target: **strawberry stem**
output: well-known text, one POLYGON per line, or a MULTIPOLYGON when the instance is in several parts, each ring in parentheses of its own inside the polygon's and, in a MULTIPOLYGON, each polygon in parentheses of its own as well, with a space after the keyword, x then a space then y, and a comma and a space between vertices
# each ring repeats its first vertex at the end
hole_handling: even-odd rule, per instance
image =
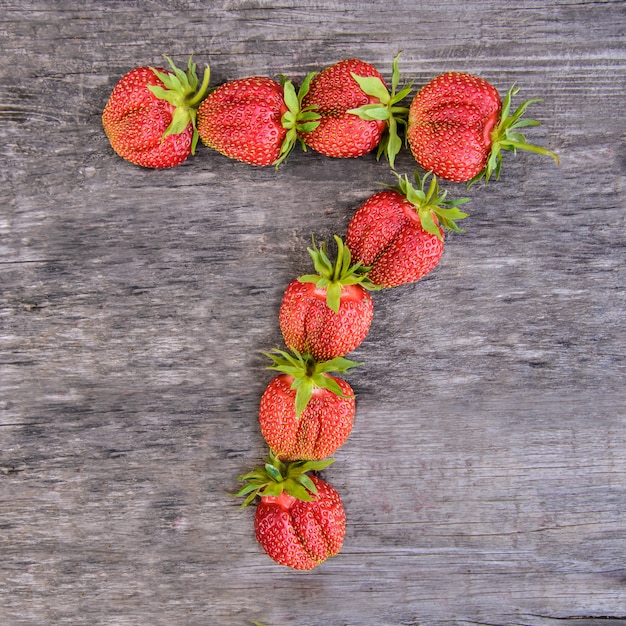
POLYGON ((338 312, 343 288, 352 285, 360 284, 364 288, 370 290, 380 289, 367 278, 367 268, 363 267, 360 262, 352 265, 350 250, 339 236, 333 235, 337 248, 337 255, 334 263, 329 259, 326 249, 326 242, 322 243, 319 248, 315 245, 315 240, 308 251, 313 261, 317 274, 309 274, 301 276, 297 279, 301 282, 313 283, 318 288, 326 291, 326 304, 336 313, 338 312))
POLYGON ((557 154, 543 147, 528 143, 525 136, 518 130, 522 128, 541 125, 539 121, 531 119, 523 119, 522 117, 529 105, 542 101, 538 99, 532 99, 522 102, 512 114, 510 113, 512 98, 518 93, 519 88, 513 85, 508 91, 503 103, 499 122, 491 134, 492 147, 486 166, 482 171, 469 181, 467 187, 484 178, 487 183, 492 176, 498 181, 502 163, 502 150, 508 150, 514 153, 518 150, 524 150, 553 158, 558 165, 560 160, 557 154))
POLYGON ((332 373, 345 373, 351 369, 363 364, 339 357, 326 361, 317 361, 310 355, 304 355, 294 349, 290 352, 274 349, 273 353, 263 353, 274 362, 267 368, 293 377, 291 389, 296 390, 295 403, 296 420, 300 417, 311 399, 316 388, 326 389, 342 398, 348 398, 334 378, 327 374, 332 373))
POLYGON ((210 68, 211 67, 207 66, 204 71, 203 76, 203 80, 199 90, 197 91, 196 95, 187 102, 188 106, 192 107, 197 104, 198 104, 203 100, 209 85, 210 79, 210 68))
POLYGON ((466 197, 453 200, 447 199, 447 191, 440 192, 437 177, 433 175, 426 190, 426 184, 431 173, 426 173, 422 178, 416 169, 414 176, 416 187, 411 184, 406 175, 400 175, 394 172, 400 184, 393 189, 404 195, 409 202, 414 205, 422 227, 428 232, 442 239, 442 228, 459 232, 465 232, 455 222, 464 218, 469 215, 461 211, 458 207, 471 199, 466 197))
POLYGON ((292 82, 281 76, 281 82, 284 93, 284 102, 288 109, 281 118, 282 127, 286 129, 287 133, 281 147, 278 158, 273 163, 276 168, 289 156, 299 138, 304 150, 306 146, 299 136, 298 132, 309 132, 318 126, 320 116, 310 107, 302 108, 301 104, 304 97, 308 92, 311 79, 315 76, 315 72, 311 72, 306 76, 297 93, 292 82))
POLYGON ((409 107, 395 106, 409 95, 412 89, 412 82, 401 90, 397 91, 400 76, 398 61, 401 53, 398 53, 392 63, 392 69, 391 92, 389 92, 381 80, 377 77, 364 77, 351 73, 365 94, 377 98, 380 102, 367 104, 357 108, 348 110, 348 113, 354 114, 364 120, 383 120, 387 122, 386 132, 378 146, 377 158, 385 155, 392 169, 395 167, 395 158, 402 148, 403 143, 398 130, 398 125, 402 125, 406 131, 409 107))
POLYGON ((192 54, 189 58, 186 71, 181 71, 168 56, 164 55, 170 66, 172 72, 162 72, 154 68, 150 68, 164 85, 151 85, 147 88, 158 98, 166 101, 174 107, 171 122, 164 132, 163 137, 179 134, 185 131, 191 122, 193 129, 191 152, 194 155, 198 140, 198 134, 196 125, 197 109, 206 94, 210 79, 210 66, 205 67, 202 83, 198 89, 199 81, 197 75, 197 66, 192 60, 192 54))
POLYGON ((318 461, 302 461, 286 462, 282 461, 270 450, 269 455, 262 467, 258 467, 249 472, 238 477, 238 481, 246 483, 234 496, 239 497, 247 496, 240 507, 248 506, 257 497, 271 496, 278 497, 283 491, 296 498, 305 501, 313 501, 317 493, 317 489, 307 473, 311 471, 319 471, 327 467, 334 462, 334 459, 326 459, 318 461))

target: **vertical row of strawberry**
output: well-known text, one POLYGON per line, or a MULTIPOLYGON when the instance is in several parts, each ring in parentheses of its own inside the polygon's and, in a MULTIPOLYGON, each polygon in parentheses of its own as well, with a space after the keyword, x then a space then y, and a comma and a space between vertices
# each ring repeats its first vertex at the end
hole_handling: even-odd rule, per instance
POLYGON ((310 569, 340 551, 345 531, 345 513, 339 496, 330 485, 316 476, 308 477, 307 471, 323 469, 333 461, 329 457, 345 443, 352 430, 355 414, 355 397, 351 386, 336 374, 344 374, 360 364, 346 358, 367 336, 373 317, 373 302, 368 290, 375 288, 360 263, 352 263, 350 251, 336 235, 336 257, 333 263, 329 257, 326 243, 308 248, 315 271, 291 281, 285 291, 279 313, 279 324, 287 350, 277 349, 266 355, 273 361, 269 368, 279 373, 268 384, 261 398, 259 410, 260 429, 270 449, 270 455, 265 465, 241 477, 245 484, 238 495, 247 495, 244 505, 248 505, 257 494, 261 498, 255 514, 256 538, 269 556, 279 563, 297 569, 310 569))

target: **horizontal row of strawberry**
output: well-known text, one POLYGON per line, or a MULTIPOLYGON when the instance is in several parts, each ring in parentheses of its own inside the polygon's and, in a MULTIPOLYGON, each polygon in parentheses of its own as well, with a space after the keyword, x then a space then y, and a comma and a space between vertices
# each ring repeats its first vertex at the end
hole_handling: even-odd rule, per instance
POLYGON ((244 484, 238 495, 245 496, 244 507, 260 497, 255 514, 255 531, 257 539, 268 555, 278 563, 297 569, 311 569, 341 551, 347 518, 339 495, 326 481, 307 472, 323 469, 332 462, 331 456, 346 442, 353 428, 356 407, 353 389, 340 375, 361 364, 344 358, 363 342, 369 332, 374 312, 373 300, 368 292, 417 281, 437 265, 442 255, 445 229, 459 230, 455 221, 467 216, 458 207, 469 199, 446 200, 446 192, 440 193, 437 178, 415 174, 415 186, 398 174, 398 187, 376 193, 357 209, 348 226, 345 242, 335 235, 336 258, 331 262, 325 244, 308 248, 316 273, 304 275, 290 282, 284 293, 279 313, 279 325, 288 350, 276 350, 266 355, 274 362, 269 368, 279 373, 268 384, 261 398, 259 412, 260 429, 271 452, 265 464, 240 477, 244 484))
POLYGON ((229 81, 209 91, 210 72, 207 66, 201 85, 191 57, 184 72, 167 57, 171 69, 143 66, 131 70, 116 84, 103 112, 103 125, 112 147, 119 156, 142 167, 161 168, 177 166, 194 153, 199 138, 209 147, 230 158, 258 166, 278 165, 285 160, 297 143, 330 157, 345 158, 359 157, 377 149, 378 157, 384 155, 392 167, 401 148, 407 142, 418 164, 442 179, 459 182, 499 176, 503 150, 523 149, 557 158, 553 152, 527 142, 520 129, 539 123, 522 117, 528 105, 538 100, 527 100, 511 113, 511 99, 519 89, 512 87, 502 101, 495 87, 482 78, 467 73, 451 72, 439 75, 419 90, 407 108, 400 103, 412 93, 412 83, 399 90, 398 56, 393 61, 390 91, 375 66, 358 59, 347 59, 306 76, 297 92, 292 82, 282 76, 280 82, 267 77, 255 76, 229 81))

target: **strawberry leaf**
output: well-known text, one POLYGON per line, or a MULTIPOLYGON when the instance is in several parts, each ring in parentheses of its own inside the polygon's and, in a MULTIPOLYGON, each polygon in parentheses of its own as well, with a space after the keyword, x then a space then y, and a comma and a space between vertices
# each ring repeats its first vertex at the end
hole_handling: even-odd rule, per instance
POLYGON ((274 483, 268 483, 266 487, 261 491, 259 493, 260 495, 265 496, 278 497, 283 492, 284 488, 284 482, 276 482, 274 483))
POLYGON ((326 373, 333 372, 344 373, 357 366, 363 365, 364 363, 352 361, 344 357, 337 357, 331 360, 316 363, 315 368, 315 372, 326 373))
POLYGON ((280 470, 270 463, 266 463, 265 466, 266 471, 271 479, 277 482, 279 482, 283 480, 280 470))
POLYGON ((298 475, 298 482, 308 491, 316 495, 318 492, 316 487, 314 483, 306 473, 298 475))
POLYGON ((314 384, 312 379, 308 377, 295 378, 292 384, 292 389, 296 389, 295 404, 295 410, 296 420, 299 418, 306 408, 313 395, 314 384))
POLYGON ((171 104, 175 104, 171 100, 177 96, 171 93, 171 91, 165 87, 158 85, 149 85, 148 88, 157 98, 164 100, 171 104))
POLYGON ((442 236, 440 230, 433 218, 433 213, 428 210, 419 210, 420 221, 422 226, 424 230, 436 236, 441 240, 442 236))
MULTIPOLYGON (((338 313, 341 301, 342 289, 342 285, 337 282, 330 282, 326 288, 326 295, 327 293, 326 302, 327 306, 336 313, 338 313)), ((323 279, 317 284, 321 284, 322 287, 325 287, 323 279)))
POLYGON ((317 284, 320 280, 320 276, 317 274, 306 274, 308 275, 303 275, 297 278, 300 282, 311 283, 317 284))
POLYGON ((292 82, 288 80, 283 83, 284 101, 287 107, 292 114, 294 114, 294 121, 295 119, 295 115, 299 112, 300 108, 300 102, 299 100, 292 82))
POLYGON ((323 470, 334 462, 334 459, 321 459, 323 460, 309 461, 298 461, 290 465, 290 469, 292 467, 296 468, 298 472, 319 471, 323 470))
MULTIPOLYGON (((409 108, 405 106, 395 106, 410 94, 412 90, 412 82, 398 92, 400 76, 398 64, 400 53, 393 59, 392 68, 391 91, 383 98, 379 98, 381 104, 371 103, 351 110, 348 112, 356 115, 365 120, 387 121, 387 127, 378 146, 376 158, 380 159, 384 154, 392 169, 395 169, 395 158, 401 150, 403 142, 399 134, 399 127, 406 131, 408 123, 409 108)), ((378 95, 382 97, 382 92, 378 95)))
POLYGON ((176 135, 185 131, 191 121, 188 109, 177 107, 172 116, 172 121, 165 131, 163 136, 176 135))
POLYGON ((372 104, 370 105, 364 105, 361 107, 353 109, 349 109, 347 112, 355 115, 364 120, 387 120, 390 118, 391 114, 390 110, 377 104, 372 104))
POLYGON ((401 53, 398 53, 394 58, 392 62, 392 78, 391 82, 392 86, 392 94, 396 93, 400 78, 399 63, 399 58, 401 53))
POLYGON ((385 154, 387 155, 387 159, 392 169, 395 167, 395 158, 402 148, 402 141, 397 132, 397 120, 392 116, 389 120, 388 132, 386 137, 385 146, 385 154))
POLYGON ((313 71, 306 75, 301 84, 298 93, 298 99, 301 103, 303 99, 308 92, 310 87, 311 80, 316 76, 318 72, 313 71))
POLYGON ((339 385, 336 380, 329 376, 320 376, 315 378, 318 383, 318 386, 330 391, 336 395, 341 398, 351 398, 355 396, 351 395, 349 396, 344 393, 339 385))
POLYGON ((300 500, 307 501, 312 501, 315 499, 307 489, 298 482, 292 478, 288 478, 285 482, 284 486, 284 490, 293 496, 300 500))
POLYGON ((535 126, 539 126, 540 122, 536 120, 530 119, 521 119, 523 120, 519 120, 510 126, 510 128, 518 128, 535 126))
POLYGON ((391 97, 383 82, 378 77, 370 76, 363 77, 351 72, 351 75, 358 84, 362 91, 367 95, 377 98, 381 103, 385 104, 389 103, 391 97))
POLYGON ((313 131, 319 125, 319 121, 315 121, 317 122, 311 122, 300 124, 299 124, 298 128, 300 132, 304 133, 308 133, 313 131))
MULTIPOLYGON (((250 494, 244 501, 241 505, 242 508, 247 506, 251 504, 257 496, 258 495, 258 491, 254 491, 256 492, 250 494)), ((238 495, 240 494, 235 494, 238 495)))

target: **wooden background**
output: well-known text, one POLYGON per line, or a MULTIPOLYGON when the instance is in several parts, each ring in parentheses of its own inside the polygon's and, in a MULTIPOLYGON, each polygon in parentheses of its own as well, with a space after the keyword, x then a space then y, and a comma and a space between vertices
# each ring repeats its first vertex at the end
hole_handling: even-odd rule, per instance
MULTIPOLYGON (((517 624, 544 626, 626 623, 626 489, 624 272, 626 3, 615 1, 396 0, 392 2, 317 0, 114 1, 0 0, 0 138, 0 624, 7 625, 249 625, 254 619, 271 626, 410 626, 440 624, 517 624), (100 113, 116 81, 133 66, 160 63, 165 53, 184 65, 191 52, 201 69, 210 63, 213 86, 242 76, 288 74, 297 84, 306 73, 355 55, 375 65, 389 79, 392 58, 400 51, 402 75, 418 87, 445 70, 471 71, 490 80, 503 93, 515 81, 521 98, 543 98, 528 111, 543 123, 527 137, 560 153, 561 166, 534 154, 507 154, 500 182, 472 187, 465 234, 450 235, 441 265, 423 282, 375 294, 375 318, 369 337, 352 356, 365 364, 347 377, 358 395, 354 433, 322 475, 341 493, 349 520, 343 552, 312 572, 295 572, 274 564, 255 543, 252 508, 241 510, 229 493, 237 489, 236 477, 266 455, 256 416, 262 390, 272 375, 261 352, 282 345, 276 315, 288 281, 310 269, 306 245, 342 233, 356 207, 394 177, 374 156, 341 161, 298 150, 278 172, 233 162, 203 147, 184 166, 166 171, 144 170, 115 157, 101 129, 100 113)), ((405 151, 397 162, 398 171, 411 174, 416 164, 405 151)), ((451 196, 466 195, 464 185, 447 185, 451 196)))

